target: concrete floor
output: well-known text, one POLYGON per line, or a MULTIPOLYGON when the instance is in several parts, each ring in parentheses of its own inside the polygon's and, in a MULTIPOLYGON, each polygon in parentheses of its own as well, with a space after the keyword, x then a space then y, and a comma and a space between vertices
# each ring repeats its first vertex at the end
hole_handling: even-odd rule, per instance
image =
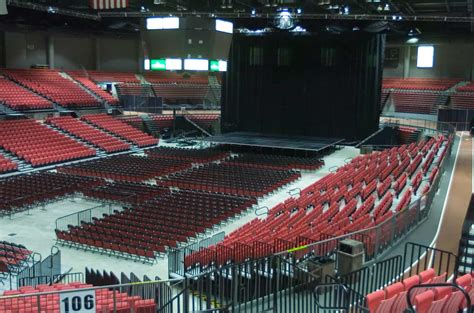
MULTIPOLYGON (((51 248, 56 242, 56 237, 54 232, 56 219, 63 216, 98 206, 101 203, 77 197, 69 197, 43 206, 32 209, 29 213, 25 212, 15 214, 11 219, 7 217, 0 219, 0 237, 4 240, 25 245, 28 249, 40 253, 44 259, 50 254, 51 248)), ((128 275, 131 271, 140 278, 145 274, 153 280, 156 276, 166 279, 168 275, 168 265, 167 258, 160 259, 153 265, 136 262, 67 247, 59 246, 62 253, 62 271, 84 272, 86 267, 114 272, 118 276, 122 271, 128 275)), ((259 199, 257 207, 266 207, 270 208, 290 197, 289 191, 296 188, 304 188, 327 174, 336 167, 343 165, 345 161, 359 155, 359 150, 352 147, 345 147, 323 158, 326 165, 317 171, 304 171, 300 179, 263 198, 259 199)), ((256 217, 255 208, 236 218, 202 235, 209 236, 223 231, 227 234, 240 227, 256 217)), ((4 286, 0 285, 0 289, 10 289, 10 285, 4 286)))

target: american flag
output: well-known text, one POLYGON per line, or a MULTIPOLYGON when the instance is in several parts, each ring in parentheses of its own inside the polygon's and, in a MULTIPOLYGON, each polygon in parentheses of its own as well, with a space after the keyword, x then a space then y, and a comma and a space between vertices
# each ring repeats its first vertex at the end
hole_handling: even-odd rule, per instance
POLYGON ((90 7, 96 10, 109 9, 118 9, 127 8, 129 3, 129 0, 90 0, 90 7))

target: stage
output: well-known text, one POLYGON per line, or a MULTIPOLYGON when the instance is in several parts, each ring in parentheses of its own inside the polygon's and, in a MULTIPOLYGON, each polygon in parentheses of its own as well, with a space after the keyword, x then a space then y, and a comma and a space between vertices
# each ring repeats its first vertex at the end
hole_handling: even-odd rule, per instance
POLYGON ((249 132, 232 132, 202 139, 202 141, 219 144, 234 146, 247 147, 264 148, 307 151, 318 152, 334 147, 338 144, 343 142, 346 139, 334 138, 315 137, 297 136, 289 136, 273 135, 249 132))

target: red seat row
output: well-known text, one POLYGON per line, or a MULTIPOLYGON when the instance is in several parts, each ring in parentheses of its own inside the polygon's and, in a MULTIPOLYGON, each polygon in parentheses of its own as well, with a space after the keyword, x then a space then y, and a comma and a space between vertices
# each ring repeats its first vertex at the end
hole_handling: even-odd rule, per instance
MULTIPOLYGON (((22 313, 37 312, 60 313, 60 293, 64 291, 89 289, 94 286, 78 282, 73 282, 68 284, 38 285, 36 287, 28 286, 21 287, 17 290, 11 290, 3 292, 3 296, 14 296, 16 297, 4 298, 0 297, 0 312, 15 312, 22 313), (48 293, 43 295, 40 293, 48 293)), ((94 311, 102 313, 110 313, 114 312, 123 313, 133 312, 138 313, 152 313, 156 312, 157 307, 154 299, 144 299, 139 296, 131 296, 124 292, 115 291, 105 288, 103 289, 95 289, 95 302, 94 311)))
POLYGON ((462 80, 458 79, 442 79, 420 78, 410 78, 406 79, 396 78, 383 78, 383 89, 399 89, 416 90, 437 91, 441 91, 446 90, 455 85, 462 80))
POLYGON ((106 82, 113 83, 111 82, 132 83, 138 83, 140 82, 137 77, 134 73, 125 72, 99 71, 90 70, 86 71, 70 71, 66 72, 71 76, 76 77, 88 78, 95 82, 102 83, 106 82))
POLYGON ((52 101, 57 103, 62 106, 70 108, 91 107, 101 106, 95 98, 80 87, 77 83, 72 80, 62 76, 60 72, 54 70, 42 69, 6 69, 2 72, 14 81, 52 101))
POLYGON ((28 259, 32 252, 21 245, 4 241, 0 241, 0 273, 5 273, 14 272, 21 268, 25 266, 28 259))
POLYGON ((109 153, 128 150, 131 148, 129 144, 90 125, 70 116, 63 116, 61 117, 51 117, 46 120, 47 123, 83 140, 109 153))
MULTIPOLYGON (((428 269, 416 275, 406 278, 401 282, 394 283, 380 290, 371 293, 366 296, 366 306, 370 313, 394 313, 405 312, 408 308, 407 296, 409 291, 411 304, 414 305, 417 313, 426 313, 431 312, 448 313, 459 312, 465 309, 467 302, 463 293, 459 290, 450 286, 442 287, 420 287, 426 284, 441 284, 447 281, 446 273, 436 276, 434 269, 428 269), (421 286, 416 288, 412 289, 415 286, 421 286)), ((473 279, 472 274, 467 274, 456 279, 455 284, 464 289, 469 296, 472 302, 474 300, 473 279)))
POLYGON ((77 77, 79 78, 75 78, 75 80, 82 84, 85 87, 105 101, 110 105, 115 106, 120 105, 120 101, 106 91, 97 86, 94 82, 87 78, 77 77))
POLYGON ((0 103, 2 103, 11 109, 20 111, 29 110, 52 109, 53 105, 50 101, 11 81, 4 78, 0 77, 0 103))
POLYGON ((96 151, 62 134, 43 125, 39 121, 26 119, 27 120, 16 120, 0 121, 0 146, 6 150, 25 160, 35 166, 39 166, 95 156, 96 151))
POLYGON ((124 122, 114 118, 106 114, 92 114, 88 115, 84 115, 81 119, 85 121, 98 127, 135 144, 140 147, 152 146, 158 144, 158 139, 148 135, 124 122))
MULTIPOLYGON (((253 199, 233 196, 183 190, 172 192, 168 189, 144 185, 135 185, 135 189, 140 187, 141 193, 137 205, 132 208, 96 219, 91 223, 84 223, 79 227, 69 227, 68 231, 56 231, 59 243, 81 247, 85 246, 108 253, 122 256, 131 255, 136 255, 140 258, 155 260, 155 253, 164 253, 167 247, 176 247, 178 242, 186 242, 190 237, 194 237, 217 224, 240 213, 257 202, 253 199), (153 194, 154 199, 150 199, 153 194)), ((95 194, 85 193, 101 199, 115 197, 113 193, 117 191, 116 186, 111 185, 97 188, 95 194)), ((123 185, 121 189, 126 191, 128 186, 123 185)))
POLYGON ((6 173, 10 172, 15 171, 18 169, 18 165, 14 162, 4 156, 0 154, 0 174, 6 173))
MULTIPOLYGON (((302 190, 298 198, 292 198, 272 208, 264 219, 257 218, 228 235, 220 245, 186 256, 185 267, 206 266, 223 258, 225 262, 235 261, 237 255, 241 255, 241 251, 237 249, 236 245, 247 247, 247 251, 253 251, 256 244, 265 244, 267 253, 274 253, 300 245, 318 241, 325 236, 335 237, 381 224, 402 209, 416 213, 416 209, 408 209, 412 198, 411 186, 420 171, 424 178, 429 174, 422 171, 421 167, 417 167, 417 172, 410 181, 407 174, 403 172, 398 183, 395 183, 394 171, 402 162, 401 157, 408 158, 409 162, 414 162, 418 155, 422 155, 426 145, 435 153, 437 161, 441 161, 449 141, 443 136, 366 155, 362 155, 306 188, 302 190), (402 199, 397 203, 390 188, 395 188, 395 184, 399 193, 403 193, 402 199), (219 250, 227 250, 225 257, 219 254, 219 250), (390 169, 388 175, 385 174, 385 169, 390 169), (378 197, 378 203, 374 203, 378 197), (286 244, 282 245, 282 239, 286 244)), ((369 258, 374 252, 375 232, 370 232, 360 240, 364 242, 366 254, 369 258)), ((383 249, 390 240, 391 232, 389 227, 391 223, 385 223, 387 229, 383 230, 379 242, 379 249, 383 249)), ((396 235, 402 234, 404 229, 410 226, 405 224, 398 227, 396 235)), ((255 257, 256 253, 252 252, 243 259, 255 257)), ((412 223, 414 219, 410 218, 407 223, 412 223)), ((426 182, 424 186, 429 186, 426 182)))

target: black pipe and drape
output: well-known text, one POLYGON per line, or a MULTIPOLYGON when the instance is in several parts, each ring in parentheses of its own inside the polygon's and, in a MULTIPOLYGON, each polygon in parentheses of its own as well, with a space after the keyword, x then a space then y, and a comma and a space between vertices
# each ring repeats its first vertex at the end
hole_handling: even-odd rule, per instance
POLYGON ((223 81, 222 122, 222 132, 240 131, 287 135, 331 137, 344 138, 348 140, 362 139, 378 129, 380 109, 380 102, 385 34, 366 31, 352 31, 305 35, 288 32, 275 32, 261 35, 235 34, 231 48, 228 69, 223 81))

